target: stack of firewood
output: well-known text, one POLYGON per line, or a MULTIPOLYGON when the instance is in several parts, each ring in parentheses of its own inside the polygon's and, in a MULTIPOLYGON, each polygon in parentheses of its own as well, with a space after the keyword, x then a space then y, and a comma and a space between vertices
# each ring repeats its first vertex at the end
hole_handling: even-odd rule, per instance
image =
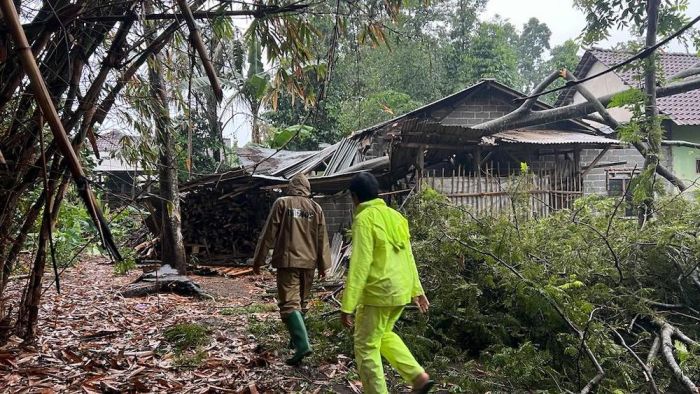
POLYGON ((183 237, 191 255, 205 263, 227 264, 239 264, 252 257, 254 253, 258 237, 263 227, 272 203, 275 197, 272 193, 261 190, 250 189, 236 195, 220 189, 213 189, 189 193, 184 196, 181 207, 183 237))

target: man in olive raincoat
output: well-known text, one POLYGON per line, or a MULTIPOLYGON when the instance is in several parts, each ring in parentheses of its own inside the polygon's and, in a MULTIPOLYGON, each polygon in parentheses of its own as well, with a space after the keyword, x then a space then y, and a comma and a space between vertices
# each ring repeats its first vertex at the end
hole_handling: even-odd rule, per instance
POLYGON ((427 312, 429 304, 421 285, 411 248, 407 221, 400 213, 388 207, 382 199, 378 198, 378 182, 372 174, 362 172, 353 178, 349 187, 356 209, 352 230, 352 252, 348 276, 342 300, 341 313, 343 323, 348 327, 353 327, 352 313, 354 316, 354 351, 361 382, 366 393, 383 394, 388 392, 383 371, 382 356, 398 371, 405 380, 413 385, 414 392, 427 393, 434 384, 424 369, 420 366, 402 340, 393 329, 405 306, 413 301, 423 313, 427 312))
POLYGON ((324 278, 326 270, 330 268, 331 258, 324 214, 320 206, 311 197, 309 180, 302 173, 291 178, 287 191, 287 196, 277 199, 274 203, 258 243, 254 258, 254 272, 260 274, 260 267, 265 264, 266 257, 270 249, 274 249, 271 262, 277 271, 278 302, 281 317, 290 334, 291 343, 295 350, 294 356, 286 361, 291 365, 298 365, 303 358, 311 354, 311 349, 303 317, 306 308, 316 269, 320 278, 324 278))

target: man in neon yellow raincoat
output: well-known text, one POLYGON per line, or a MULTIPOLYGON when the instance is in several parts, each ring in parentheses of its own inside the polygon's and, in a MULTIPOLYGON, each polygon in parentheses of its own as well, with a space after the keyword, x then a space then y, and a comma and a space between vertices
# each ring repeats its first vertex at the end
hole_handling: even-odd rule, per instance
POLYGON ((353 178, 349 187, 356 209, 352 231, 353 246, 348 277, 342 299, 341 314, 343 323, 348 327, 353 327, 352 314, 355 313, 354 332, 354 351, 359 374, 365 393, 381 394, 388 393, 383 370, 382 355, 396 369, 407 382, 412 383, 414 392, 427 393, 434 384, 424 369, 420 366, 399 336, 393 332, 394 325, 399 318, 406 304, 413 301, 423 313, 427 312, 429 303, 423 292, 411 248, 407 220, 398 212, 386 206, 385 202, 378 197, 378 182, 372 174, 362 172, 353 178))

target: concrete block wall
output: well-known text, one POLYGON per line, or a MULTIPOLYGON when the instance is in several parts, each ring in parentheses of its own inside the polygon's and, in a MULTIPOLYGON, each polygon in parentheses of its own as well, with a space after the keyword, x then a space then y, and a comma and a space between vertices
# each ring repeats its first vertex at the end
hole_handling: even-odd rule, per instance
MULTIPOLYGON (((628 146, 622 149, 611 149, 599 160, 598 164, 621 162, 625 161, 627 164, 610 167, 604 167, 593 169, 584 177, 583 184, 583 190, 584 194, 598 194, 607 195, 606 169, 613 168, 623 169, 621 168, 632 169, 636 166, 639 171, 644 168, 644 158, 633 146, 628 146)), ((581 167, 586 167, 596 158, 602 149, 584 149, 581 153, 581 167)), ((671 168, 672 163, 671 150, 664 146, 661 158, 661 163, 667 168, 671 168)))
POLYGON ((349 193, 344 193, 338 195, 317 197, 313 199, 322 207, 324 212, 329 238, 332 238, 334 234, 342 230, 351 226, 353 211, 353 204, 349 193))
MULTIPOLYGON (((502 116, 512 111, 514 106, 497 97, 492 95, 479 94, 469 100, 463 102, 451 111, 441 122, 446 125, 460 125, 469 126, 485 122, 502 116)), ((435 115, 441 115, 436 113, 435 115)))
MULTIPOLYGON (((516 106, 505 99, 499 93, 491 91, 485 91, 463 100, 454 107, 447 107, 438 109, 431 112, 427 117, 435 121, 439 121, 445 125, 456 125, 469 126, 477 124, 500 117, 514 110, 516 106)), ((364 153, 368 159, 386 155, 389 147, 385 138, 388 129, 386 127, 374 135, 369 149, 364 153)))

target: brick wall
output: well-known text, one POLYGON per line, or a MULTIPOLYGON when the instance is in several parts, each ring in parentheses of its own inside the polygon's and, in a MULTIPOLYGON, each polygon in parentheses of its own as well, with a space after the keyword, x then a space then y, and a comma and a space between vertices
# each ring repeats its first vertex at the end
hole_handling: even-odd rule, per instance
MULTIPOLYGON (((583 184, 584 194, 607 194, 606 173, 606 169, 611 168, 616 169, 626 168, 633 169, 636 164, 637 170, 643 169, 644 163, 644 159, 640 153, 633 147, 630 146, 623 149, 611 149, 599 160, 598 164, 621 162, 626 162, 626 164, 610 167, 604 167, 593 169, 584 177, 583 184)), ((601 151, 601 149, 584 149, 581 154, 581 166, 585 167, 589 165, 601 151)), ((671 168, 672 159, 671 155, 671 151, 667 146, 662 149, 661 163, 667 168, 671 168)))
POLYGON ((326 220, 327 227, 330 239, 336 233, 346 228, 350 228, 353 212, 353 204, 349 194, 347 192, 339 195, 316 197, 314 199, 323 209, 326 220))

